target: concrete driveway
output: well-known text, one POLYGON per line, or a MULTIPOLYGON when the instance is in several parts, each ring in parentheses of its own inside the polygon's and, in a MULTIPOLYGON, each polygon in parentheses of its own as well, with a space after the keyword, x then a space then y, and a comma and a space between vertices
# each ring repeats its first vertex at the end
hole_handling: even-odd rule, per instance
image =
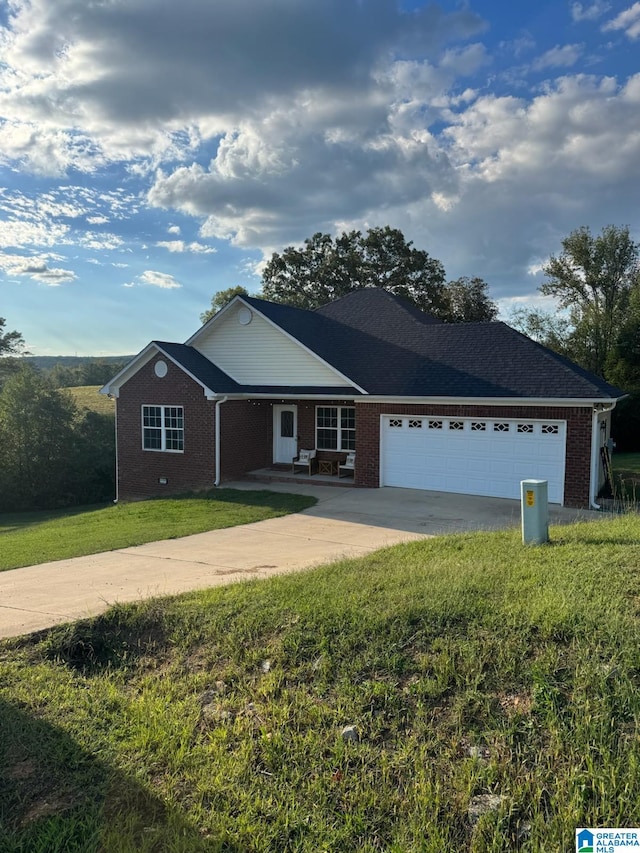
MULTIPOLYGON (((330 486, 285 483, 268 485, 269 490, 313 495, 318 501, 317 505, 303 512, 276 519, 88 556, 68 559, 0 573, 0 637, 16 636, 100 613, 112 604, 296 571, 344 557, 361 556, 385 546, 451 532, 490 530, 520 525, 520 507, 517 501, 390 488, 376 489, 339 488, 330 486)), ((551 523, 602 518, 604 514, 556 507, 550 510, 551 523)), ((261 488, 260 483, 240 482, 225 485, 244 490, 261 488)))

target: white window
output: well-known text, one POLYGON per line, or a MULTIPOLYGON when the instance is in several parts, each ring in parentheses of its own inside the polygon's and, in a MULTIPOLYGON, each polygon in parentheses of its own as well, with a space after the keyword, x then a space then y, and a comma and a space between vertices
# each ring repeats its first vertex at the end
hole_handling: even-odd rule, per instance
POLYGON ((184 452, 184 419, 183 406, 166 406, 144 405, 142 409, 142 435, 143 449, 174 452, 184 452))
POLYGON ((338 407, 334 406, 324 407, 319 406, 316 410, 316 447, 319 449, 345 451, 355 451, 355 407, 338 407))

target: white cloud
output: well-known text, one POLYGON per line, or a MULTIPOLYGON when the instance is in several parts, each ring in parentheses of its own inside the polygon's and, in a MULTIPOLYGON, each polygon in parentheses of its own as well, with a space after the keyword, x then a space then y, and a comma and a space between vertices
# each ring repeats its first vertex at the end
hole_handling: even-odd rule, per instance
POLYGON ((576 2, 572 3, 571 10, 572 17, 575 22, 588 21, 593 21, 604 15, 610 9, 610 3, 602 0, 595 0, 597 1, 589 4, 584 4, 580 2, 576 2))
POLYGON ((50 286, 58 286, 63 283, 75 280, 77 276, 73 271, 61 268, 49 266, 49 260, 59 257, 51 254, 26 256, 0 251, 0 268, 10 277, 25 276, 50 286))
POLYGON ((194 0, 151 7, 147 0, 130 0, 126 3, 88 3, 84 0, 12 0, 9 24, 2 32, 3 64, 0 74, 0 113, 5 118, 0 135, 0 148, 8 159, 45 174, 62 174, 71 167, 90 172, 110 161, 126 162, 132 173, 142 174, 155 163, 188 159, 205 139, 233 131, 241 117, 261 114, 266 104, 289 100, 302 92, 351 90, 352 96, 367 89, 371 70, 392 55, 405 58, 436 51, 451 38, 468 38, 485 27, 478 16, 466 8, 448 15, 434 5, 403 13, 394 0, 378 0, 375 13, 362 0, 311 0, 293 4, 288 0, 219 0, 213 5, 194 0), (136 57, 136 72, 131 74, 131 56, 136 57))
POLYGON ((180 288, 183 286, 176 281, 172 275, 155 271, 147 270, 138 277, 140 283, 157 287, 163 289, 171 289, 180 288))
POLYGON ((634 4, 622 12, 603 26, 603 31, 607 31, 624 30, 628 38, 634 40, 640 37, 640 2, 635 2, 634 4))
POLYGON ((156 246, 167 249, 169 252, 176 253, 189 252, 199 254, 209 254, 214 253, 218 250, 198 242, 187 242, 180 240, 174 240, 172 241, 160 241, 156 243, 156 246))
POLYGON ((567 67, 572 66, 576 63, 583 51, 583 46, 578 44, 569 44, 571 45, 556 46, 545 53, 533 62, 532 67, 536 70, 541 70, 554 67, 567 67))
POLYGON ((92 232, 87 232, 77 237, 77 242, 85 248, 99 251, 114 250, 122 246, 123 240, 117 235, 108 233, 92 232))
MULTIPOLYGON (((640 150, 637 116, 640 105, 640 76, 628 80, 567 74, 588 50, 559 31, 545 54, 525 28, 490 52, 477 38, 483 23, 467 9, 449 16, 433 4, 405 14, 396 0, 272 0, 219 0, 214 4, 185 0, 179 4, 135 0, 88 3, 84 0, 12 0, 9 25, 1 34, 4 65, 0 66, 0 150, 11 170, 102 172, 93 179, 30 199, 0 192, 0 246, 27 252, 78 245, 84 250, 124 252, 145 245, 145 266, 161 265, 158 252, 205 254, 207 238, 216 237, 267 255, 316 232, 389 223, 401 228, 410 239, 444 261, 450 276, 481 274, 502 292, 533 287, 529 273, 580 223, 637 222, 640 150), (148 205, 193 216, 200 224, 200 240, 186 241, 179 225, 157 225, 157 211, 140 223, 137 240, 125 244, 128 220, 148 205), (121 190, 94 191, 116 173, 112 163, 120 163, 121 190), (543 88, 530 89, 533 68, 549 78, 543 88), (553 80, 557 67, 567 76, 553 80)), ((574 22, 595 21, 607 12, 605 2, 569 3, 574 22)), ((174 277, 148 270, 123 286, 181 287, 174 277)), ((636 4, 608 24, 633 38, 636 4)), ((590 40, 588 56, 602 56, 590 40)), ((69 265, 46 259, 53 270, 69 265)))
POLYGON ((0 221, 0 247, 27 248, 36 247, 51 247, 64 242, 69 232, 69 226, 49 221, 30 221, 26 219, 6 219, 0 221))

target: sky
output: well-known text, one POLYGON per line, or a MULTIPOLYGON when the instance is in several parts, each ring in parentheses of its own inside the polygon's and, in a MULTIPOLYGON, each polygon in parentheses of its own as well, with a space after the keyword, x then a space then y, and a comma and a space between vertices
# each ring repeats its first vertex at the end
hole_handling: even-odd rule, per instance
POLYGON ((151 339, 184 341, 197 329, 214 293, 240 284, 257 294, 262 266, 272 255, 315 234, 390 225, 443 263, 449 280, 465 275, 484 277, 505 318, 519 305, 554 307, 538 294, 544 263, 573 229, 588 225, 595 234, 608 224, 628 225, 635 240, 640 239, 640 2, 609 0, 474 0, 425 4, 417 0, 77 0, 0 0, 0 316, 21 332, 34 355, 117 355, 138 353, 151 339))

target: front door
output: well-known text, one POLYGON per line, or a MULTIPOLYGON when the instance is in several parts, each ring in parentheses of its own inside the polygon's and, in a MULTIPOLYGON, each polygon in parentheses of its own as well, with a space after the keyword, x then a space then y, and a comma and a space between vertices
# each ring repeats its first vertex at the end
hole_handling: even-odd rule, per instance
POLYGON ((274 463, 290 463, 297 455, 297 405, 273 405, 273 412, 273 459, 274 463))

